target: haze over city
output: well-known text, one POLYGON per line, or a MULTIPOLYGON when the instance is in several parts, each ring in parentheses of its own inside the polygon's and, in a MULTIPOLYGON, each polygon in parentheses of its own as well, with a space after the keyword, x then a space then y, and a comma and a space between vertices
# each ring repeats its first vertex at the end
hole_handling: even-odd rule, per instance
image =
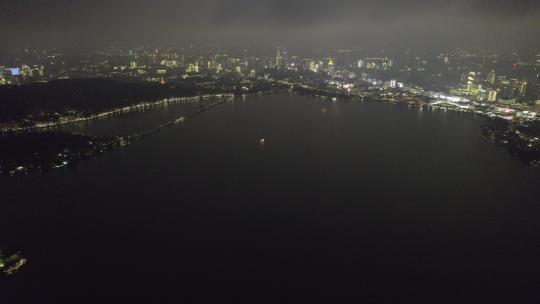
POLYGON ((294 1, 274 0, 251 1, 247 0, 188 0, 184 1, 166 0, 149 1, 135 0, 89 1, 69 1, 63 0, 41 1, 22 0, 18 1, 4 1, 0 15, 0 32, 6 44, 22 47, 33 46, 84 46, 118 44, 153 44, 176 45, 190 43, 223 44, 245 47, 277 45, 287 45, 293 47, 311 46, 326 47, 333 45, 344 47, 362 46, 366 47, 391 46, 440 48, 449 46, 456 47, 498 47, 517 46, 538 47, 540 32, 540 4, 535 0, 513 1, 492 0, 446 1, 408 0, 404 1, 376 0, 353 1, 349 0, 324 1, 320 0, 298 0, 294 1))

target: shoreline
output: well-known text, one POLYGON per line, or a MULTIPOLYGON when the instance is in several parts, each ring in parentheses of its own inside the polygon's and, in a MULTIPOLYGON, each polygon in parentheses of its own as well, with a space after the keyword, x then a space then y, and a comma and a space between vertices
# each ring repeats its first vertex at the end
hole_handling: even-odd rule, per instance
MULTIPOLYGON (((484 120, 481 127, 485 140, 495 145, 504 147, 510 154, 536 168, 540 167, 540 154, 536 151, 536 141, 534 147, 527 142, 528 138, 519 137, 517 141, 514 131, 523 125, 516 121, 504 120, 509 124, 503 132, 498 131, 501 135, 497 135, 496 140, 490 140, 495 137, 488 135, 492 131, 489 126, 492 122, 503 119, 480 113, 458 109, 449 109, 445 107, 422 104, 415 102, 391 102, 369 96, 362 97, 353 95, 346 98, 338 98, 331 96, 291 89, 285 91, 279 90, 261 91, 242 94, 208 94, 197 96, 164 99, 153 103, 140 103, 130 107, 125 107, 81 119, 59 123, 51 123, 46 126, 39 126, 32 128, 22 128, 17 131, 7 132, 0 135, 10 136, 22 136, 41 133, 38 130, 49 129, 61 126, 82 122, 108 118, 136 111, 144 111, 170 104, 185 102, 193 102, 214 99, 218 99, 208 105, 202 106, 194 112, 184 116, 180 116, 153 127, 137 132, 122 136, 110 137, 98 137, 83 133, 57 132, 69 136, 81 136, 86 138, 90 145, 86 150, 78 151, 77 147, 68 153, 60 152, 58 157, 44 157, 48 162, 37 165, 21 164, 0 166, 0 174, 11 176, 37 171, 45 172, 50 170, 69 166, 81 159, 101 154, 119 147, 124 147, 144 137, 149 136, 169 127, 183 123, 186 119, 191 118, 234 99, 260 95, 272 95, 281 93, 302 95, 333 102, 376 103, 387 104, 395 106, 406 106, 424 111, 463 114, 469 116, 473 119, 479 119, 484 120)), ((0 159, 0 165, 8 163, 0 159)), ((41 134, 47 134, 52 132, 47 131, 41 134)))
POLYGON ((45 173, 55 169, 65 168, 72 165, 80 160, 90 158, 113 150, 117 148, 126 146, 144 137, 149 136, 169 127, 183 123, 187 119, 194 117, 213 108, 228 102, 235 97, 232 95, 215 95, 216 101, 212 103, 199 108, 196 111, 185 116, 180 116, 166 122, 139 132, 132 133, 124 136, 110 137, 100 137, 91 135, 84 133, 54 132, 45 132, 41 133, 34 130, 30 131, 26 134, 19 132, 10 133, 7 137, 12 136, 14 141, 30 136, 35 136, 37 141, 44 145, 41 149, 40 153, 37 152, 32 155, 20 156, 20 160, 15 159, 5 160, 0 158, 0 175, 11 177, 19 175, 27 175, 36 172, 45 173), (60 145, 53 145, 50 141, 51 136, 64 138, 66 145, 72 140, 71 146, 60 145))
POLYGON ((215 98, 231 98, 235 96, 235 94, 227 93, 220 93, 218 94, 208 94, 185 97, 173 97, 159 100, 152 102, 142 102, 136 103, 131 106, 115 108, 115 109, 103 112, 96 113, 89 116, 73 118, 65 121, 45 122, 38 122, 33 126, 25 127, 19 126, 14 128, 6 126, 6 123, 0 125, 0 135, 10 133, 15 133, 30 132, 75 124, 77 123, 109 118, 115 116, 143 110, 147 110, 158 107, 185 102, 193 102, 215 98))

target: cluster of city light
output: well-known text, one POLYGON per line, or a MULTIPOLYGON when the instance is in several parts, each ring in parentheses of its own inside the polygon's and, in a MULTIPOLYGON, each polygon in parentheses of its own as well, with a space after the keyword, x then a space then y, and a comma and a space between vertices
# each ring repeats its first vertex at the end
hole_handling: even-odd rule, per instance
POLYGON ((0 132, 15 131, 26 131, 36 129, 43 129, 55 127, 68 124, 74 124, 88 121, 108 118, 112 116, 134 112, 151 108, 175 103, 186 102, 191 102, 213 98, 221 98, 225 97, 230 98, 234 95, 230 94, 205 94, 196 96, 168 98, 152 102, 143 102, 129 106, 119 108, 112 110, 91 115, 83 117, 64 117, 59 121, 38 122, 30 127, 23 127, 19 126, 15 127, 10 125, 4 124, 0 126, 0 132))

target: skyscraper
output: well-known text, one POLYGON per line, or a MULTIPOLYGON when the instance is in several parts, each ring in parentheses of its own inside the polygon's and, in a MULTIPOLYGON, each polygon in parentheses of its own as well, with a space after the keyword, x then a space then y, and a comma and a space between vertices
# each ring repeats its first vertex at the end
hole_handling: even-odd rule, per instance
POLYGON ((283 59, 282 57, 281 48, 278 47, 277 50, 275 61, 275 67, 279 69, 281 67, 283 59))
POLYGON ((486 78, 487 82, 488 82, 493 85, 494 83, 495 85, 496 75, 495 71, 492 71, 487 74, 487 80, 486 78))
POLYGON ((311 60, 309 63, 309 70, 313 72, 317 72, 317 64, 315 60, 311 60))
POLYGON ((488 94, 488 101, 493 102, 497 101, 497 97, 498 93, 496 90, 490 90, 488 94))
POLYGON ((472 71, 468 73, 467 80, 467 90, 471 91, 473 89, 474 85, 476 82, 476 76, 477 76, 476 72, 472 72, 472 71))
POLYGON ((519 88, 519 96, 523 97, 524 96, 525 96, 527 89, 527 82, 524 81, 520 83, 519 88))

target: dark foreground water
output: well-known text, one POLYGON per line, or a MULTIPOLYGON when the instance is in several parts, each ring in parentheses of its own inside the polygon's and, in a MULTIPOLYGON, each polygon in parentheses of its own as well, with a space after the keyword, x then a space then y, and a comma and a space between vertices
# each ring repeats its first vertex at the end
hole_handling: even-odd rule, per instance
MULTIPOLYGON (((226 104, 127 147, 78 164, 69 171, 0 180, 0 249, 22 252, 30 261, 19 275, 0 279, 0 303, 227 303, 231 302, 270 303, 360 303, 364 300, 414 303, 421 299, 437 303, 539 303, 540 294, 540 174, 481 138, 480 121, 454 113, 430 112, 383 104, 331 103, 291 94, 250 98, 226 104)), ((87 129, 113 133, 131 123, 154 126, 168 115, 147 114, 96 122, 87 129)))

